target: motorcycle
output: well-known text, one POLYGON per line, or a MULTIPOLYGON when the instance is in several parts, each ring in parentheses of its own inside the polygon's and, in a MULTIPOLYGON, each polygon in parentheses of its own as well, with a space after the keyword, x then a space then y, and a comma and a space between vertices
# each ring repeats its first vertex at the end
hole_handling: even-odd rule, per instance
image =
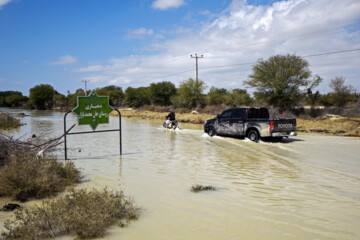
POLYGON ((166 118, 166 120, 163 125, 164 128, 176 130, 178 127, 179 129, 178 122, 177 120, 169 120, 169 118, 166 118))

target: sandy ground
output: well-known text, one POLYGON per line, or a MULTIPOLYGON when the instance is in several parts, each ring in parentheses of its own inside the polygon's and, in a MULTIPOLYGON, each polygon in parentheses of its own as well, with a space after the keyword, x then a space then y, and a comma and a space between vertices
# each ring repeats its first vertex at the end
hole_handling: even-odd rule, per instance
MULTIPOLYGON (((321 118, 315 119, 303 119, 297 118, 297 131, 307 133, 321 133, 329 135, 349 136, 360 137, 360 118, 344 118, 334 119, 330 118, 322 119, 321 118)), ((145 110, 141 111, 136 110, 132 109, 119 109, 121 113, 122 117, 132 118, 149 119, 165 119, 165 116, 169 113, 163 112, 154 112, 145 110)), ((216 115, 206 114, 178 113, 176 113, 176 119, 180 122, 186 123, 203 124, 207 119, 214 118, 216 115)), ((117 115, 114 111, 112 114, 117 115)))

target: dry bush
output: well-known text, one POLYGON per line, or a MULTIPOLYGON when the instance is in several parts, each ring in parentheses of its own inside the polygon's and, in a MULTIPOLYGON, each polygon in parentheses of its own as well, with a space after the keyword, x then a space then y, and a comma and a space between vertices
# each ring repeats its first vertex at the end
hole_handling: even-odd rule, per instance
POLYGON ((169 112, 171 108, 167 106, 162 106, 150 105, 147 105, 137 108, 137 111, 142 111, 159 112, 169 112))
POLYGON ((284 111, 282 112, 278 110, 280 109, 269 108, 268 111, 269 109, 269 114, 271 119, 282 118, 295 118, 296 116, 293 112, 289 111, 284 111))
POLYGON ((158 106, 154 106, 154 107, 153 111, 156 112, 170 112, 171 108, 169 107, 158 106))
POLYGON ((224 105, 219 105, 217 106, 207 106, 203 108, 196 108, 195 110, 199 112, 199 113, 212 114, 214 115, 222 113, 223 111, 229 108, 230 107, 228 107, 224 105))
POLYGON ((88 191, 84 189, 72 189, 68 194, 56 199, 43 201, 41 204, 28 209, 22 208, 15 212, 15 218, 12 220, 7 220, 4 225, 6 230, 1 235, 6 239, 27 239, 31 240, 40 239, 47 239, 66 234, 76 234, 77 238, 82 239, 100 237, 104 236, 108 227, 115 224, 123 226, 131 220, 136 219, 140 213, 141 209, 135 206, 134 201, 124 196, 123 192, 115 192, 94 190, 88 191))
POLYGON ((0 129, 7 129, 16 128, 20 126, 20 120, 14 117, 7 113, 0 113, 0 129))
POLYGON ((41 159, 33 153, 21 152, 16 152, 9 157, 6 164, 0 168, 0 196, 9 196, 20 201, 25 201, 31 198, 42 198, 53 195, 65 189, 65 187, 81 181, 81 175, 79 170, 75 167, 72 161, 60 162, 55 157, 50 157, 46 159, 41 159))
POLYGON ((176 112, 181 114, 185 113, 189 113, 192 111, 190 109, 186 108, 178 108, 177 107, 176 112))

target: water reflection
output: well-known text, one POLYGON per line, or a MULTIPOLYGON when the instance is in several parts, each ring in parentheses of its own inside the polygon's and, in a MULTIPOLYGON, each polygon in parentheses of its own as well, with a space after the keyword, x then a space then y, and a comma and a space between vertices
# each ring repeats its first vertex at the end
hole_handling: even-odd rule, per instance
MULTIPOLYGON (((119 140, 117 132, 76 135, 68 136, 68 143, 71 150, 69 155, 82 170, 90 181, 82 185, 89 187, 105 187, 115 190, 124 190, 126 194, 131 195, 146 211, 140 219, 124 229, 113 227, 105 239, 283 239, 356 239, 360 237, 360 185, 359 138, 351 138, 316 136, 300 136, 285 143, 267 142, 254 143, 246 140, 218 137, 210 137, 203 134, 200 126, 175 131, 162 128, 162 121, 149 121, 129 119, 123 119, 123 156, 119 156, 119 140), (190 189, 193 184, 213 185, 218 189, 214 192, 191 193, 190 189)), ((30 112, 33 116, 23 120, 28 123, 16 135, 28 133, 52 131, 55 136, 63 134, 63 113, 30 112)), ((100 125, 98 129, 117 128, 117 118, 110 118, 110 126, 100 125)), ((76 126, 75 131, 89 131, 89 126, 76 126)), ((72 115, 68 122, 68 126, 77 121, 72 115)), ((59 158, 64 159, 61 147, 57 154, 59 158)))

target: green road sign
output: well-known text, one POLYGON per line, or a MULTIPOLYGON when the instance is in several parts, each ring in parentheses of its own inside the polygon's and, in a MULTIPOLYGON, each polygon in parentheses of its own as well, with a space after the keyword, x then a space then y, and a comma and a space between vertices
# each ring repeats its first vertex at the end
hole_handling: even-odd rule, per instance
POLYGON ((95 91, 92 91, 89 96, 77 96, 77 107, 72 110, 78 117, 78 125, 90 125, 94 132, 98 124, 109 123, 109 115, 113 110, 113 108, 109 106, 109 97, 105 96, 98 96, 95 91))

